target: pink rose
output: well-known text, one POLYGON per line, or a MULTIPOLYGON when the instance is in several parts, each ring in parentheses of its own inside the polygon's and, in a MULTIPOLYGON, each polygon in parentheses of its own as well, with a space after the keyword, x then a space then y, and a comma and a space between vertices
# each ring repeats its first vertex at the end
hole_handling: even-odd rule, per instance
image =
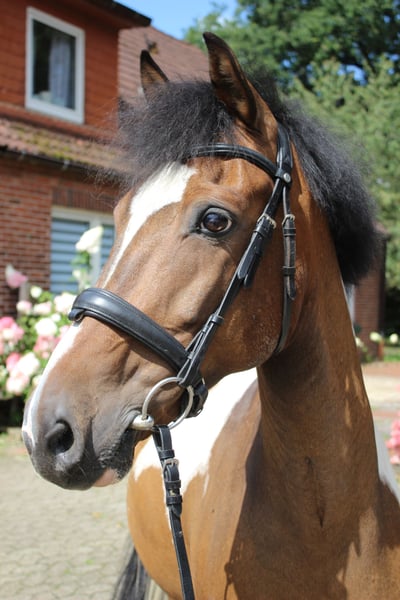
POLYGON ((37 339, 33 349, 34 352, 44 359, 48 359, 51 353, 54 349, 58 342, 58 338, 45 336, 39 336, 37 339))
POLYGON ((14 345, 21 340, 24 335, 24 331, 21 327, 20 328, 14 320, 10 327, 6 328, 0 329, 3 341, 8 342, 14 345))
POLYGON ((18 288, 24 283, 28 280, 28 277, 23 274, 15 269, 12 265, 7 265, 5 271, 5 278, 8 286, 13 289, 18 288))
POLYGON ((19 361, 22 355, 16 352, 13 352, 7 357, 6 362, 6 368, 10 373, 19 361))
POLYGON ((6 391, 11 394, 18 396, 22 394, 25 390, 29 384, 29 377, 25 374, 17 370, 16 370, 15 374, 10 375, 6 382, 6 391))
POLYGON ((0 319, 0 331, 4 329, 8 329, 12 327, 13 326, 15 322, 13 318, 10 316, 5 316, 1 318, 0 319))

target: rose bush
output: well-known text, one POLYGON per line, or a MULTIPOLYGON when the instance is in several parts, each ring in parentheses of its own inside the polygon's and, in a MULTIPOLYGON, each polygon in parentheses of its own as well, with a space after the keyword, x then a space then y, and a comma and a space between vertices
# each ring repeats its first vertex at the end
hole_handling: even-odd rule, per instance
MULTIPOLYGON (((391 455, 390 459, 392 464, 400 465, 400 418, 399 419, 393 421, 391 425, 391 432, 390 439, 386 443, 391 455)), ((399 411, 398 416, 400 417, 400 413, 399 411)))
POLYGON ((68 313, 74 300, 74 295, 66 293, 56 296, 34 285, 30 292, 30 300, 23 300, 17 303, 17 310, 18 316, 15 320, 12 316, 3 316, 0 320, 0 399, 7 399, 17 396, 27 398, 37 383, 43 370, 47 363, 51 353, 69 327, 68 313))
MULTIPOLYGON (((20 300, 16 305, 18 317, 6 316, 0 317, 0 401, 18 396, 26 399, 37 384, 52 352, 70 325, 68 317, 75 296, 67 291, 55 296, 37 286, 31 286, 29 300, 20 300)), ((103 230, 101 225, 85 231, 75 245, 76 255, 72 262, 72 276, 77 282, 79 291, 91 284, 92 256, 99 252, 103 230)), ((13 290, 28 282, 27 276, 17 270, 11 265, 7 265, 5 271, 6 284, 13 290)))

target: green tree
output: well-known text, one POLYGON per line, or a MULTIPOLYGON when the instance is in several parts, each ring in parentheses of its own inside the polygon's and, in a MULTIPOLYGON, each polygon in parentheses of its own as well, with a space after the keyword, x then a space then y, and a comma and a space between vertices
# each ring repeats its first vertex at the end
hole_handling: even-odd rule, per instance
POLYGON ((186 40, 200 45, 200 32, 207 30, 213 31, 228 41, 240 58, 241 63, 254 69, 267 66, 281 81, 287 90, 293 81, 297 78, 307 90, 315 91, 314 70, 325 61, 331 59, 337 60, 345 72, 357 70, 359 78, 367 81, 370 74, 378 71, 381 56, 392 56, 395 72, 400 70, 400 0, 305 0, 237 0, 237 9, 232 19, 224 19, 225 8, 223 4, 214 3, 213 12, 197 22, 186 32, 186 40))
POLYGON ((389 236, 386 275, 388 290, 400 289, 400 175, 396 158, 400 152, 400 138, 398 134, 400 123, 400 114, 399 91, 400 75, 395 73, 393 61, 383 57, 366 84, 356 81, 352 74, 342 72, 340 64, 333 60, 325 61, 319 68, 315 68, 314 77, 316 94, 304 89, 297 81, 293 85, 292 95, 302 99, 312 113, 317 114, 335 130, 343 136, 348 138, 349 145, 365 165, 365 173, 372 195, 377 200, 379 221, 383 224, 389 236))
POLYGON ((400 171, 397 165, 397 158, 400 154, 400 110, 399 95, 400 73, 400 0, 296 0, 237 0, 237 10, 231 19, 224 18, 225 10, 223 4, 215 4, 213 12, 197 22, 187 32, 186 40, 201 45, 201 32, 209 30, 224 38, 234 49, 243 66, 255 75, 266 68, 275 76, 285 94, 293 98, 300 98, 310 110, 349 138, 356 150, 364 154, 365 162, 371 166, 366 173, 372 194, 377 200, 380 220, 390 235, 387 259, 387 284, 389 295, 400 298, 400 171))

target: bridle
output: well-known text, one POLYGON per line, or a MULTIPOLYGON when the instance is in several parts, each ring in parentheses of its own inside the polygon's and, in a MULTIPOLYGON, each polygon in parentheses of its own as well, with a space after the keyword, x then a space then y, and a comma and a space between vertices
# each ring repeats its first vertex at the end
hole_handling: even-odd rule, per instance
POLYGON ((151 318, 117 295, 105 289, 91 288, 85 290, 76 298, 69 316, 72 321, 79 322, 86 316, 90 316, 131 336, 161 357, 177 372, 176 376, 163 379, 152 388, 145 398, 142 409, 134 418, 131 427, 137 430, 151 430, 161 464, 167 504, 184 600, 194 600, 194 592, 181 523, 182 502, 178 465, 172 446, 170 430, 187 417, 197 416, 201 411, 209 392, 200 371, 201 364, 218 327, 223 323, 226 312, 242 287, 250 287, 259 262, 276 227, 275 216, 280 202, 284 208, 282 225, 284 249, 283 280, 283 311, 281 331, 275 354, 284 348, 289 330, 292 304, 296 294, 295 279, 296 242, 295 218, 290 210, 289 193, 293 163, 289 137, 285 128, 279 124, 276 164, 257 152, 249 148, 221 143, 198 147, 187 159, 201 157, 239 158, 247 161, 261 169, 274 179, 274 186, 270 197, 254 228, 251 238, 219 305, 186 348, 151 318), (184 407, 179 417, 168 425, 156 425, 148 410, 151 401, 161 388, 173 383, 186 390, 183 400, 184 407))
POLYGON ((151 430, 155 421, 147 410, 152 399, 165 385, 176 384, 187 392, 183 397, 183 409, 179 417, 167 425, 171 428, 179 424, 184 418, 198 415, 201 411, 208 394, 207 387, 200 370, 202 362, 218 327, 223 323, 225 314, 242 287, 250 287, 260 260, 276 226, 275 217, 279 204, 283 205, 283 217, 282 226, 284 246, 283 283, 283 311, 281 331, 275 353, 279 353, 284 347, 289 329, 292 304, 296 294, 295 281, 295 259, 296 255, 295 236, 295 217, 290 211, 289 192, 293 162, 289 137, 285 128, 279 124, 278 132, 276 164, 258 152, 246 147, 219 143, 197 147, 187 159, 202 157, 240 158, 256 166, 273 178, 274 186, 270 197, 254 228, 249 244, 244 252, 220 304, 186 348, 163 328, 144 313, 117 295, 107 290, 98 288, 87 288, 76 298, 69 316, 72 321, 79 322, 86 316, 92 317, 125 333, 149 348, 168 363, 177 374, 158 382, 150 391, 144 401, 141 414, 137 414, 132 423, 132 429, 151 430))

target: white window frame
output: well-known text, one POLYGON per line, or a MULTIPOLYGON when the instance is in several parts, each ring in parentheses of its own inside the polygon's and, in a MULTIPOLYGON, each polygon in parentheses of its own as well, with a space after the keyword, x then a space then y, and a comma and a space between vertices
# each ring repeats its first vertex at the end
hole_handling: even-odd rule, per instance
POLYGON ((51 116, 57 117, 77 123, 84 123, 84 95, 85 73, 84 54, 85 56, 85 34, 83 30, 60 19, 49 15, 35 8, 28 7, 27 12, 26 35, 26 61, 25 84, 25 103, 26 107, 51 116), (48 26, 74 37, 76 53, 75 60, 75 108, 62 107, 33 96, 34 41, 33 36, 33 21, 38 21, 48 26))
MULTIPOLYGON (((64 207, 52 207, 51 218, 55 218, 62 219, 86 222, 89 223, 88 229, 101 225, 111 225, 115 227, 113 216, 107 213, 88 211, 81 209, 71 209, 64 207)), ((91 285, 94 285, 100 275, 101 269, 101 247, 98 253, 91 255, 91 285)))

